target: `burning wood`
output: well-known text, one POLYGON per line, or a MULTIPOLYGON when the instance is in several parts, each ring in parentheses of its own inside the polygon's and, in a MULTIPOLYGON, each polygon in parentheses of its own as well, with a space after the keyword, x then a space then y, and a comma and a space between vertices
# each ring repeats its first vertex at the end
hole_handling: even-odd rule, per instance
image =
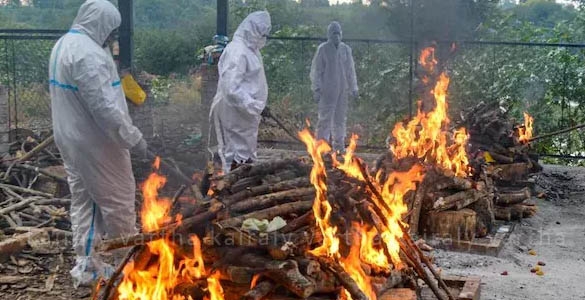
MULTIPOLYGON (((445 285, 435 281, 439 278, 431 264, 410 238, 400 220, 407 211, 401 197, 416 186, 403 178, 409 177, 414 182, 422 180, 422 169, 416 165, 409 171, 394 175, 386 182, 380 182, 370 176, 362 162, 352 156, 355 146, 355 139, 342 161, 325 153, 330 149, 326 143, 315 141, 310 132, 306 131, 299 136, 307 143, 313 164, 301 159, 276 161, 243 166, 226 176, 212 177, 212 200, 209 204, 199 203, 199 210, 194 216, 207 212, 213 212, 212 223, 189 223, 189 227, 182 227, 192 216, 187 215, 173 225, 167 225, 177 217, 170 217, 169 199, 159 198, 156 192, 166 181, 161 175, 152 174, 144 185, 145 202, 142 217, 144 232, 156 232, 164 228, 182 228, 159 235, 160 239, 147 241, 143 251, 137 251, 133 260, 124 269, 124 277, 112 295, 118 299, 233 299, 237 298, 256 299, 286 297, 308 298, 316 294, 329 294, 332 299, 339 293, 342 297, 354 299, 375 299, 390 288, 402 286, 412 288, 411 281, 419 276, 437 293, 439 299, 452 298, 439 288, 445 285), (286 226, 269 231, 244 230, 241 224, 250 219, 271 219, 278 216, 286 219, 286 226), (247 270, 247 276, 233 277, 228 270, 235 267, 247 270), (208 274, 218 274, 218 280, 210 282, 208 274), (358 208, 367 204, 365 215, 358 208), (241 182, 248 182, 247 188, 241 189, 241 182), (424 268, 428 268, 436 275, 429 275, 424 268), (214 203, 221 203, 219 211, 214 203)), ((130 245, 116 243, 108 249, 130 245)))
POLYGON ((107 250, 142 244, 147 244, 124 269, 124 277, 116 289, 118 299, 251 299, 312 298, 317 294, 330 299, 339 296, 344 299, 375 300, 392 287, 416 288, 416 279, 422 279, 438 299, 453 299, 438 272, 410 236, 425 232, 466 239, 483 236, 491 231, 495 218, 513 219, 533 214, 534 207, 522 203, 530 194, 525 191, 500 191, 495 184, 516 176, 522 177, 524 170, 532 170, 537 164, 527 152, 531 121, 527 121, 525 131, 517 131, 487 107, 473 110, 483 121, 468 117, 459 129, 451 130, 446 101, 449 77, 437 67, 431 51, 426 48, 420 62, 433 76, 426 77, 425 86, 431 86, 434 105, 427 105, 410 121, 395 125, 391 150, 371 169, 354 155, 358 137, 353 135, 345 155, 337 157, 326 142, 316 140, 307 129, 298 134, 306 146, 311 159, 287 159, 242 166, 227 175, 211 177, 210 201, 197 203, 180 217, 171 215, 172 201, 158 197, 157 190, 165 183, 161 175, 152 174, 144 186, 145 203, 142 218, 144 233, 125 240, 107 241, 100 249, 107 250), (478 159, 478 134, 491 138, 478 159), (245 275, 235 276, 228 270, 235 267, 245 275), (487 156, 507 167, 486 163, 487 156), (525 168, 514 166, 519 163, 526 163, 525 168))

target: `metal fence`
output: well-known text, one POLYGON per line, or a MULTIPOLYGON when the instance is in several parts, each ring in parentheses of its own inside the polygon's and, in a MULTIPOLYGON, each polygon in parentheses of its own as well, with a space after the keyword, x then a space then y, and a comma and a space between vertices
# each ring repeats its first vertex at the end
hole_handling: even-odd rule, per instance
MULTIPOLYGON (((518 117, 523 110, 532 111, 537 121, 537 131, 542 133, 569 126, 581 112, 576 103, 585 103, 585 90, 581 87, 585 81, 585 66, 584 44, 565 44, 459 41, 457 53, 447 69, 451 77, 450 104, 454 110, 471 106, 480 101, 508 101, 514 103, 512 113, 518 117), (559 115, 547 124, 538 123, 539 117, 550 114, 559 115), (543 108, 540 100, 550 98, 551 88, 556 94, 543 108), (544 58, 538 61, 530 59, 535 57, 544 58)), ((419 48, 407 41, 361 40, 347 39, 346 43, 352 47, 360 89, 360 98, 351 104, 348 119, 348 131, 360 134, 362 143, 374 147, 383 147, 385 138, 393 124, 407 116, 412 110, 416 97, 412 89, 416 64, 413 59, 419 48)), ((47 84, 48 72, 47 64, 54 41, 62 35, 64 31, 48 30, 0 30, 0 84, 8 89, 9 121, 10 128, 50 129, 50 103, 47 84)), ((302 37, 272 37, 263 52, 264 63, 270 88, 269 100, 274 110, 286 115, 292 128, 304 128, 306 119, 316 121, 316 105, 312 99, 309 76, 312 58, 318 45, 323 39, 302 37)), ((547 144, 548 154, 582 156, 580 147, 585 144, 585 137, 580 132, 560 137, 547 144)), ((200 106, 194 105, 190 108, 181 107, 182 118, 174 118, 173 122, 185 128, 195 128, 200 121, 189 117, 189 110, 200 106)), ((173 111, 168 104, 152 106, 154 116, 166 110, 173 111)), ((181 80, 192 81, 192 77, 186 76, 181 80)), ((159 134, 165 135, 166 130, 159 130, 159 134)), ((169 135, 174 131, 168 128, 169 135)))
POLYGON ((7 107, 8 111, 7 118, 8 127, 12 129, 27 128, 34 130, 51 130, 51 119, 50 100, 48 90, 48 60, 55 41, 62 35, 63 31, 51 30, 0 30, 0 83, 8 92, 7 107))

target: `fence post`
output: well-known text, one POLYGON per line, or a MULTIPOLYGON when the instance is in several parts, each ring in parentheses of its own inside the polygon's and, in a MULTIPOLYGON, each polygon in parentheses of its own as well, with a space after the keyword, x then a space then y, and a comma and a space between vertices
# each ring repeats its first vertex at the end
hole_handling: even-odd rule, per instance
POLYGON ((8 151, 9 133, 9 115, 10 113, 8 103, 9 103, 8 94, 8 89, 0 84, 0 156, 2 156, 8 151))
POLYGON ((119 0, 119 9, 122 19, 120 27, 119 41, 120 53, 120 68, 123 69, 132 68, 133 50, 133 35, 134 21, 133 0, 119 0))
POLYGON ((228 1, 226 0, 217 0, 217 24, 216 22, 217 30, 217 35, 223 36, 227 36, 228 28, 228 1))

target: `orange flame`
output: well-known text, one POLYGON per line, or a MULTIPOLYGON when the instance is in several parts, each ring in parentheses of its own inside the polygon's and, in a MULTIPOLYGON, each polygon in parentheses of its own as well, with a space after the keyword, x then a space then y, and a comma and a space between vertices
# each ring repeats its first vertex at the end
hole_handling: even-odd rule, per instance
POLYGON ((261 276, 261 274, 255 274, 252 278, 250 286, 250 289, 253 289, 257 284, 257 283, 261 276))
POLYGON ((422 50, 419 58, 419 62, 423 68, 429 72, 429 73, 433 73, 434 69, 438 62, 435 57, 435 48, 431 47, 427 47, 422 50))
POLYGON ((375 239, 378 234, 377 230, 373 227, 368 230, 364 228, 361 229, 360 256, 361 260, 366 263, 370 265, 375 266, 388 270, 389 268, 389 263, 388 259, 384 253, 383 249, 374 247, 375 243, 375 239))
POLYGON ((223 289, 220 283, 220 272, 216 271, 207 278, 208 287, 208 291, 210 295, 209 299, 206 297, 203 299, 208 300, 224 300, 224 294, 223 289))
MULTIPOLYGON (((194 235, 190 237, 193 244, 193 257, 180 257, 178 260, 173 242, 167 239, 158 240, 147 243, 147 247, 153 255, 158 257, 158 261, 144 270, 135 269, 135 262, 130 262, 124 269, 124 277, 118 288, 119 300, 192 300, 191 297, 186 298, 181 295, 174 295, 173 290, 176 285, 182 282, 191 282, 195 279, 202 279, 206 274, 201 249, 201 244, 198 236, 194 235)), ((158 190, 166 184, 166 178, 156 173, 161 160, 157 157, 154 165, 155 171, 149 176, 142 186, 144 201, 141 213, 143 229, 147 232, 160 229, 162 225, 173 220, 169 215, 171 204, 170 199, 158 197, 158 190)), ((223 300, 223 294, 219 292, 221 288, 218 280, 208 279, 208 284, 211 300, 223 300)))
POLYGON ((311 155, 314 164, 310 175, 310 179, 316 190, 316 196, 313 205, 313 211, 316 222, 323 235, 323 244, 319 247, 309 252, 315 255, 320 256, 332 257, 338 253, 339 247, 339 240, 336 236, 337 231, 337 227, 329 224, 329 220, 332 209, 327 199, 326 169, 322 157, 323 154, 331 151, 331 147, 323 140, 316 141, 309 130, 305 129, 299 133, 300 139, 306 144, 308 153, 311 155))
POLYGON ((533 124, 534 120, 528 113, 524 112, 524 127, 522 127, 518 128, 519 132, 519 141, 522 143, 527 144, 533 136, 533 124))
MULTIPOLYGON (((424 176, 421 165, 414 165, 409 171, 392 173, 382 185, 378 184, 379 180, 370 180, 378 191, 381 191, 383 203, 374 195, 370 195, 371 200, 375 203, 377 207, 390 209, 380 209, 384 215, 380 216, 383 220, 387 230, 380 234, 390 253, 392 261, 396 268, 402 267, 399 255, 400 250, 398 241, 403 235, 401 228, 401 219, 408 209, 403 200, 404 195, 410 191, 416 190, 416 183, 421 182, 424 176)), ((351 138, 349 147, 347 148, 343 164, 339 163, 334 156, 334 166, 339 169, 344 171, 347 175, 362 181, 365 181, 364 175, 361 170, 357 160, 353 155, 355 151, 358 136, 354 134, 351 138)))
MULTIPOLYGON (((343 258, 339 251, 340 242, 337 236, 338 228, 330 223, 332 209, 327 199, 326 170, 322 155, 331 151, 331 147, 324 141, 316 141, 309 130, 305 129, 299 134, 313 160, 313 167, 311 173, 311 181, 316 190, 316 194, 313 209, 317 225, 323 236, 322 245, 308 252, 314 255, 335 258, 369 298, 375 300, 376 296, 372 288, 370 279, 362 269, 362 263, 390 270, 389 260, 396 269, 403 268, 403 263, 400 257, 400 240, 405 233, 401 229, 407 226, 401 220, 408 209, 404 202, 404 196, 408 193, 416 190, 417 186, 424 178, 424 167, 416 163, 407 172, 392 172, 384 182, 379 173, 374 180, 358 158, 354 157, 358 136, 353 134, 342 163, 333 155, 333 167, 343 171, 350 177, 371 183, 367 189, 369 201, 373 203, 377 214, 383 223, 376 226, 381 232, 374 228, 366 229, 358 223, 352 223, 351 241, 349 254, 343 258), (377 234, 381 239, 385 249, 379 249, 373 246, 377 234), (356 237, 356 232, 361 233, 361 238, 356 237)), ((417 116, 405 125, 398 123, 392 132, 396 140, 391 149, 397 159, 413 156, 452 172, 459 176, 467 176, 469 172, 469 163, 466 151, 466 147, 469 136, 464 128, 455 130, 451 137, 446 129, 449 124, 446 99, 449 80, 446 74, 441 73, 432 92, 436 102, 436 109, 426 114, 419 109, 417 116)), ((428 72, 433 73, 438 62, 435 58, 435 48, 426 48, 421 52, 420 63, 428 72)), ((340 296, 344 299, 352 299, 345 289, 340 296)), ((429 77, 424 78, 430 82, 429 77)))
MULTIPOLYGON (((417 115, 409 122, 405 126, 401 123, 397 123, 392 133, 395 138, 395 144, 391 145, 391 149, 397 159, 414 156, 424 160, 426 162, 436 164, 446 170, 450 170, 454 172, 456 176, 464 177, 468 175, 469 171, 469 164, 465 147, 467 146, 468 136, 464 128, 462 128, 454 132, 452 145, 448 147, 448 134, 447 129, 450 121, 447 115, 447 105, 446 98, 450 79, 445 73, 441 73, 432 93, 436 102, 436 106, 433 111, 427 113, 423 112, 419 109, 417 115)), ((434 48, 426 48, 421 55, 421 64, 424 58, 427 70, 431 71, 437 63, 434 57, 434 48)))
MULTIPOLYGON (((360 288, 370 299, 375 300, 376 296, 371 286, 370 280, 361 267, 361 262, 378 266, 384 268, 388 268, 388 262, 390 258, 396 268, 401 268, 402 264, 399 254, 400 248, 398 240, 403 236, 401 220, 402 215, 406 213, 407 207, 403 202, 403 198, 406 193, 416 188, 416 183, 422 181, 423 176, 421 165, 416 165, 408 172, 392 174, 382 186, 375 180, 371 181, 377 190, 381 191, 384 204, 376 197, 370 195, 377 207, 384 207, 382 216, 385 229, 380 235, 391 257, 386 257, 384 253, 373 247, 373 240, 377 231, 367 232, 356 223, 352 225, 354 229, 365 234, 365 238, 355 238, 352 232, 352 247, 347 257, 342 257, 339 251, 339 239, 336 235, 339 228, 329 223, 332 209, 327 199, 326 171, 322 156, 323 154, 332 150, 325 141, 316 141, 308 128, 299 133, 299 137, 306 144, 307 149, 313 160, 313 167, 311 173, 311 180, 316 190, 316 196, 313 207, 316 222, 323 236, 323 242, 321 246, 309 251, 313 255, 329 257, 338 260, 344 269, 356 282, 360 288)), ((333 165, 344 172, 349 176, 362 181, 366 180, 360 166, 360 162, 354 157, 358 136, 353 134, 342 164, 333 155, 333 165)), ((346 299, 351 299, 350 295, 345 291, 341 296, 346 299)))
MULTIPOLYGON (((377 300, 376 294, 373 289, 370 279, 365 273, 361 265, 360 252, 360 239, 357 232, 353 231, 351 234, 351 247, 348 255, 344 258, 340 258, 340 264, 344 269, 352 278, 360 288, 361 291, 371 300, 377 300)), ((361 230, 361 226, 357 223, 353 223, 352 226, 354 229, 361 230)), ((347 299, 352 299, 348 292, 344 289, 344 294, 347 299)))

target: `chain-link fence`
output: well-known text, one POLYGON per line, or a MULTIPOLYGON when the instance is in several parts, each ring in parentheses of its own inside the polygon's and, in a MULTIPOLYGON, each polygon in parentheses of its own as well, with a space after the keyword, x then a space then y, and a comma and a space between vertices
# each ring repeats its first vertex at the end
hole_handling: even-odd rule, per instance
MULTIPOLYGON (((449 103, 453 112, 472 106, 481 101, 498 101, 509 108, 512 116, 521 117, 526 110, 535 117, 537 134, 571 126, 580 121, 585 121, 581 103, 585 103, 585 64, 584 45, 515 43, 461 42, 446 69, 451 78, 449 103)), ((353 50, 360 91, 359 99, 351 103, 348 118, 348 132, 358 133, 362 144, 374 147, 383 147, 385 139, 394 124, 408 115, 416 99, 411 87, 416 84, 416 62, 410 57, 419 51, 406 41, 350 40, 345 41, 353 50)), ((51 126, 47 66, 52 46, 62 31, 34 31, 2 30, 0 34, 0 83, 7 92, 7 123, 11 129, 24 128, 36 130, 49 130, 51 126)), ((201 82, 196 72, 168 77, 153 77, 147 80, 150 93, 147 105, 141 108, 131 106, 131 110, 143 128, 172 149, 182 144, 185 148, 205 142, 200 140, 202 124, 207 121, 200 93, 201 82)), ((269 86, 269 105, 292 131, 304 128, 307 120, 317 121, 317 107, 312 98, 309 75, 312 59, 321 39, 309 38, 273 37, 262 52, 269 86)), ((585 143, 585 136, 579 131, 541 142, 538 146, 542 153, 580 156, 585 143)), ((260 136, 267 143, 283 140, 283 132, 272 132, 268 126, 262 126, 260 136)), ((193 61, 193 70, 199 62, 193 61)))
POLYGON ((33 130, 51 130, 51 118, 50 99, 48 89, 48 62, 51 50, 56 40, 62 32, 49 30, 34 31, 30 30, 0 30, 0 83, 7 92, 3 101, 7 112, 4 122, 12 129, 25 128, 33 130))

